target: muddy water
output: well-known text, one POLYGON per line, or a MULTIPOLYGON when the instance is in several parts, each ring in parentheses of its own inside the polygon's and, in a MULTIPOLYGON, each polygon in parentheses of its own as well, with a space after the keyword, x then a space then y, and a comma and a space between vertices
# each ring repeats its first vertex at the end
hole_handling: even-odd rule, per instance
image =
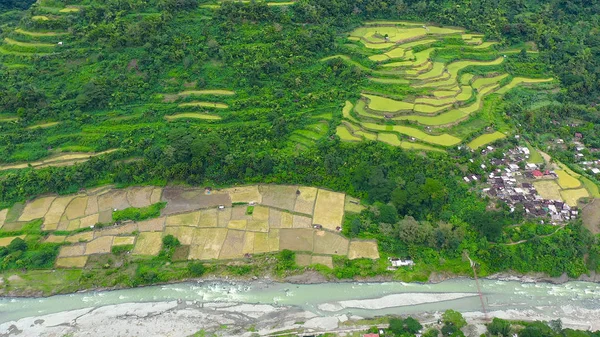
MULTIPOLYGON (((161 302, 176 300, 193 301, 200 303, 212 303, 217 302, 263 304, 293 306, 323 316, 347 314, 368 317, 386 314, 414 314, 426 312, 440 312, 450 308, 463 312, 483 312, 475 282, 468 279, 456 279, 434 284, 410 284, 398 282, 378 283, 334 283, 303 285, 257 281, 244 283, 213 282, 185 283, 122 290, 90 292, 39 298, 0 298, 0 324, 28 317, 38 316, 78 309, 128 303, 161 302)), ((486 311, 500 314, 517 313, 533 318, 560 318, 582 328, 596 324, 595 320, 600 316, 600 284, 584 282, 570 282, 559 285, 544 283, 524 283, 513 281, 481 280, 481 287, 486 311)))

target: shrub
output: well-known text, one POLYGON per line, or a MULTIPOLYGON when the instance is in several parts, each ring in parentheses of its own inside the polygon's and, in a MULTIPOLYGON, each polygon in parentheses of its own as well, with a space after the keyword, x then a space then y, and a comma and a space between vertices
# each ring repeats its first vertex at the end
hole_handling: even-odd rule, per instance
POLYGON ((198 277, 204 274, 206 270, 205 266, 201 263, 199 262, 193 262, 189 264, 188 263, 187 269, 190 275, 196 277, 198 277))

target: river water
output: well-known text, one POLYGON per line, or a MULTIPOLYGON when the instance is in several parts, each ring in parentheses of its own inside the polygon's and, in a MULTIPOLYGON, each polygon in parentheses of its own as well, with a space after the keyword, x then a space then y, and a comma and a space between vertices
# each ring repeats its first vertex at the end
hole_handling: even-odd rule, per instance
MULTIPOLYGON (((339 315, 343 314, 370 317, 386 314, 416 314, 426 312, 442 312, 448 308, 466 313, 483 311, 475 282, 469 279, 453 279, 435 284, 424 284, 395 282, 377 283, 332 283, 304 285, 258 281, 250 282, 193 282, 109 291, 99 291, 53 296, 45 298, 0 298, 0 324, 25 318, 88 308, 129 303, 164 302, 176 300, 209 303, 221 302, 230 303, 267 304, 277 306, 294 306, 321 316, 339 315)), ((514 281, 480 280, 485 310, 500 316, 511 312, 533 318, 560 318, 582 328, 595 327, 600 316, 600 284, 584 282, 570 282, 558 285, 547 283, 525 283, 514 281)))

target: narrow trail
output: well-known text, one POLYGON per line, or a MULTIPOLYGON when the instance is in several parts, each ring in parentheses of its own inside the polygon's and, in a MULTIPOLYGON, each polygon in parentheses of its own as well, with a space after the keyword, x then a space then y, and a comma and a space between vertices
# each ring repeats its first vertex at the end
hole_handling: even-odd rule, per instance
MULTIPOLYGON (((566 226, 565 224, 561 224, 554 232, 544 235, 540 235, 534 236, 538 238, 543 238, 551 236, 555 234, 566 226)), ((500 245, 511 246, 528 242, 528 241, 532 239, 526 239, 515 242, 498 244, 500 245)))

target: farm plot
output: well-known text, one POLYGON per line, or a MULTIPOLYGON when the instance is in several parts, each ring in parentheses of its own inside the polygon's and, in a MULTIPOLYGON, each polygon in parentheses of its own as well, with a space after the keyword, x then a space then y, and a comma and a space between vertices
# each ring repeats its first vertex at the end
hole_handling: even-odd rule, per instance
POLYGON ((163 233, 159 232, 141 232, 138 237, 136 243, 132 252, 132 254, 137 255, 145 255, 156 256, 159 252, 162 247, 162 239, 163 233))
POLYGON ((341 193, 333 192, 321 189, 319 189, 317 194, 315 207, 313 217, 313 224, 318 224, 329 230, 336 230, 336 228, 341 227, 344 211, 344 203, 345 195, 341 193))
POLYGON ((374 259, 379 259, 379 254, 378 250, 377 243, 373 241, 351 241, 349 245, 348 258, 351 259, 365 258, 374 259))
POLYGON ((26 204, 24 209, 20 217, 19 216, 19 221, 23 221, 25 222, 44 217, 53 201, 54 201, 56 197, 52 196, 50 197, 38 198, 26 204))
POLYGON ((560 193, 563 199, 568 205, 572 207, 576 207, 579 200, 580 199, 589 197, 590 195, 586 189, 584 188, 580 188, 578 189, 567 189, 561 190, 561 192, 560 193))
POLYGON ((563 201, 560 191, 560 187, 555 181, 551 180, 543 180, 541 181, 537 181, 533 182, 533 185, 541 197, 547 200, 563 201))
POLYGON ((81 268, 85 267, 86 264, 88 259, 88 256, 74 256, 72 257, 61 257, 57 258, 56 263, 56 267, 59 268, 81 268))
POLYGON ((557 173, 558 178, 558 182, 559 186, 563 189, 572 189, 581 186, 581 182, 576 178, 571 175, 565 170, 555 170, 556 175, 557 173))
POLYGON ((467 144, 468 147, 474 150, 500 139, 506 138, 506 135, 500 132, 496 131, 497 132, 482 135, 477 137, 467 144))
POLYGON ((177 106, 182 107, 201 107, 210 108, 223 109, 227 109, 229 106, 227 104, 215 102, 208 102, 198 101, 196 102, 192 102, 182 103, 177 106))
POLYGON ((6 237, 0 238, 0 247, 5 247, 9 245, 13 240, 17 238, 24 239, 25 237, 25 235, 19 235, 21 236, 16 236, 6 237))

